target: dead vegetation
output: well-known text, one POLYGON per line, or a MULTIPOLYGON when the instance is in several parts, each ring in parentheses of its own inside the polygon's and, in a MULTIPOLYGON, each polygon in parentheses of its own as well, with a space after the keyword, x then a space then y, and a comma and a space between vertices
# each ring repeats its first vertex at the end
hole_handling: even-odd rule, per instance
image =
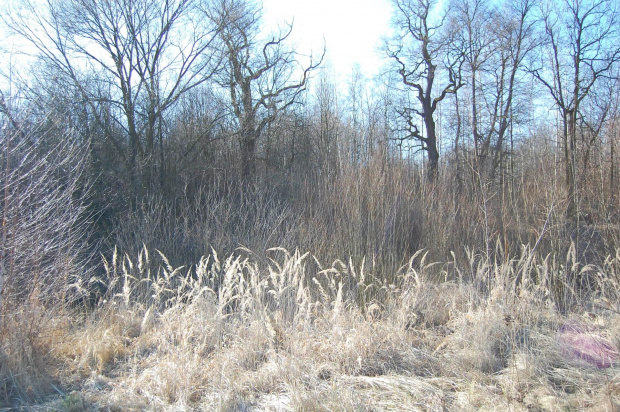
POLYGON ((5 325, 2 351, 3 409, 27 400, 33 410, 218 410, 222 411, 287 410, 498 410, 617 410, 620 405, 620 379, 617 348, 620 343, 620 316, 613 290, 602 286, 617 283, 618 256, 608 258, 604 267, 583 267, 601 284, 599 296, 573 296, 571 309, 563 312, 556 298, 574 292, 574 285, 553 280, 565 268, 527 250, 518 258, 499 263, 479 262, 471 280, 451 279, 443 268, 471 267, 475 262, 454 262, 450 265, 429 264, 421 251, 394 276, 394 284, 379 284, 361 261, 321 266, 312 255, 272 248, 264 260, 243 249, 223 260, 214 252, 192 267, 172 268, 163 254, 149 254, 146 247, 136 259, 116 253, 107 265, 107 291, 96 308, 38 312, 31 308, 5 325), (596 362, 592 341, 607 353, 604 363, 596 362))

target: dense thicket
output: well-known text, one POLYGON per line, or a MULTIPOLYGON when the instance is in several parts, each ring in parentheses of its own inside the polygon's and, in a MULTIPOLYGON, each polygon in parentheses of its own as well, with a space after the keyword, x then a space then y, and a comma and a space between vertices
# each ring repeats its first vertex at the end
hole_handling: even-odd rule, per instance
MULTIPOLYGON (((620 4, 615 0, 393 0, 393 34, 382 44, 386 62, 383 76, 368 79, 357 66, 345 84, 337 84, 323 64, 325 51, 296 50, 290 41, 293 23, 264 28, 260 2, 253 0, 23 0, 5 5, 0 18, 29 56, 2 54, 3 61, 21 63, 0 68, 0 352, 0 406, 31 404, 55 390, 68 402, 57 375, 99 374, 122 357, 132 358, 122 373, 144 369, 141 357, 166 359, 181 341, 194 371, 197 342, 202 341, 201 358, 230 347, 229 336, 261 336, 259 353, 269 347, 276 353, 304 334, 293 324, 302 319, 308 330, 345 337, 338 324, 348 309, 365 322, 371 346, 376 346, 376 321, 392 322, 388 332, 400 336, 417 327, 445 327, 453 314, 462 310, 461 337, 473 351, 497 342, 489 363, 504 365, 503 334, 519 342, 514 315, 552 309, 555 317, 604 303, 616 314, 620 236, 619 156, 620 128, 620 4), (469 315, 490 307, 495 331, 471 329, 469 315), (156 344, 143 347, 135 337, 151 333, 156 344), (286 255, 281 266, 275 255, 286 255)), ((521 332, 543 329, 552 337, 557 327, 526 314, 521 332)), ((185 386, 195 385, 180 362, 165 360, 165 369, 176 363, 185 386)), ((354 349, 356 360, 338 361, 345 372, 362 360, 354 349)), ((447 343, 434 342, 428 360, 447 343)), ((449 376, 468 383, 472 377, 449 372, 449 376)), ((231 369, 228 355, 219 370, 231 369)), ((504 366, 491 366, 493 376, 504 366)))
MULTIPOLYGON (((2 21, 34 52, 32 71, 18 80, 14 75, 2 101, 3 236, 2 251, 4 294, 15 294, 11 278, 27 276, 13 271, 23 238, 47 244, 52 239, 63 244, 37 255, 35 266, 52 264, 78 246, 83 256, 109 255, 115 246, 134 255, 146 244, 163 252, 179 265, 196 261, 213 248, 226 254, 243 245, 259 254, 271 246, 306 249, 326 259, 367 258, 379 275, 388 276, 420 248, 428 249, 434 258, 447 259, 474 250, 505 260, 528 244, 544 253, 564 253, 573 242, 580 257, 594 263, 618 245, 618 144, 620 125, 618 5, 612 0, 509 0, 498 3, 484 0, 453 0, 442 5, 433 0, 395 0, 392 38, 385 40, 386 75, 378 79, 367 79, 357 67, 346 84, 335 84, 328 70, 320 68, 324 51, 310 55, 293 49, 289 39, 293 24, 276 29, 263 26, 261 4, 250 0, 29 1, 9 5, 2 21), (31 208, 36 219, 28 221, 33 232, 22 231, 20 217, 31 208), (50 216, 35 213, 44 196, 51 196, 50 216)), ((82 270, 99 262, 81 258, 82 270)))

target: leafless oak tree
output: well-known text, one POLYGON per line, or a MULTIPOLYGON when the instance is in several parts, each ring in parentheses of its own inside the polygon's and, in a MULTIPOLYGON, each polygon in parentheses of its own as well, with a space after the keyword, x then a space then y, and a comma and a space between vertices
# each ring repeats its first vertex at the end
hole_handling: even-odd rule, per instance
POLYGON ((310 75, 322 62, 324 53, 317 61, 310 56, 309 61, 305 66, 300 62, 299 55, 287 45, 294 24, 287 24, 284 29, 264 39, 261 38, 261 17, 262 11, 259 5, 250 0, 221 0, 207 14, 217 29, 216 51, 220 52, 224 64, 215 81, 227 92, 236 134, 240 145, 241 157, 241 175, 245 181, 256 174, 257 144, 266 129, 276 118, 278 113, 297 103, 301 94, 305 91, 310 75))
POLYGON ((439 161, 439 153, 437 145, 437 130, 435 118, 435 111, 447 95, 454 93, 464 85, 461 75, 463 61, 462 52, 451 47, 450 35, 446 35, 445 24, 446 14, 434 17, 437 12, 438 0, 394 0, 396 12, 394 23, 396 33, 395 37, 386 47, 387 55, 395 61, 398 72, 406 89, 414 94, 419 105, 406 107, 399 110, 408 130, 409 138, 417 140, 427 154, 429 162, 429 178, 434 179, 436 175, 439 161), (417 124, 416 118, 422 118, 426 134, 424 134, 417 124), (434 94, 435 88, 440 91, 434 94))

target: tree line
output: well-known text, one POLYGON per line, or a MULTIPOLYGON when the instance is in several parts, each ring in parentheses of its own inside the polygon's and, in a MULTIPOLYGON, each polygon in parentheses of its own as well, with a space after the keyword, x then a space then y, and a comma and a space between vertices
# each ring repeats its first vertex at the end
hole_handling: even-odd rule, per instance
MULTIPOLYGON (((109 248, 120 240, 117 234, 127 215, 142 210, 153 199, 170 207, 200 197, 208 188, 235 205, 231 187, 274 190, 310 223, 315 209, 324 212, 319 219, 333 224, 337 216, 352 220, 336 202, 325 207, 330 185, 374 200, 356 204, 366 223, 348 236, 381 238, 347 252, 377 253, 397 231, 402 238, 389 249, 400 255, 415 247, 431 248, 440 242, 426 232, 437 231, 443 215, 466 232, 464 208, 485 222, 474 230, 488 251, 492 236, 516 243, 541 240, 547 226, 540 223, 554 211, 562 221, 590 224, 593 216, 610 224, 618 221, 618 155, 620 7, 615 0, 449 0, 393 0, 393 35, 383 41, 382 52, 389 60, 381 77, 367 80, 359 67, 353 69, 347 86, 336 84, 323 66, 325 50, 302 53, 290 43, 293 22, 264 28, 261 3, 253 0, 24 0, 6 5, 2 23, 25 43, 34 64, 27 74, 7 67, 10 86, 2 95, 3 227, 9 227, 20 194, 65 192, 78 204, 70 210, 66 197, 56 196, 65 211, 79 212, 95 223, 89 235, 109 248), (514 224, 542 228, 534 235, 508 235, 507 207, 524 213, 514 224), (28 155, 35 175, 46 176, 39 168, 46 164, 54 178, 48 189, 28 184, 28 155), (342 182, 368 175, 365 184, 380 175, 385 177, 372 193, 342 182), (400 218, 412 229, 401 233, 396 229, 400 218), (62 153, 74 162, 49 161, 62 153), (372 223, 381 216, 383 227, 372 223)), ((4 266, 15 249, 16 229, 5 229, 2 236, 2 261, 4 266)), ((299 244, 310 238, 298 233, 293 240, 299 244)), ((446 239, 446 251, 460 246, 446 239)), ((618 234, 612 230, 607 238, 615 242, 618 234)), ((72 228, 76 219, 61 218, 72 228)), ((15 212, 14 222, 28 218, 15 212)), ((258 219, 257 210, 246 219, 258 219)))

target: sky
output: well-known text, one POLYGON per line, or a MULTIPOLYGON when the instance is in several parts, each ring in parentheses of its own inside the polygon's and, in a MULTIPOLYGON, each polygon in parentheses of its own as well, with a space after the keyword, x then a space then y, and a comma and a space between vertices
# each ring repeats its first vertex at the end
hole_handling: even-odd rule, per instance
POLYGON ((264 23, 266 30, 274 30, 288 22, 293 22, 294 26, 290 39, 298 52, 304 55, 320 56, 325 44, 327 51, 323 66, 333 74, 338 83, 344 84, 351 76, 354 64, 358 64, 363 74, 368 78, 378 75, 385 60, 384 56, 379 50, 384 36, 389 35, 392 12, 391 0, 263 0, 264 23))
POLYGON ((315 56, 321 53, 325 43, 327 50, 325 65, 341 80, 351 76, 354 64, 359 64, 363 74, 370 77, 379 73, 385 60, 379 50, 382 37, 388 35, 392 10, 390 0, 263 0, 264 21, 267 28, 277 28, 278 23, 294 21, 294 25, 291 37, 299 52, 305 54, 312 52, 315 56))

